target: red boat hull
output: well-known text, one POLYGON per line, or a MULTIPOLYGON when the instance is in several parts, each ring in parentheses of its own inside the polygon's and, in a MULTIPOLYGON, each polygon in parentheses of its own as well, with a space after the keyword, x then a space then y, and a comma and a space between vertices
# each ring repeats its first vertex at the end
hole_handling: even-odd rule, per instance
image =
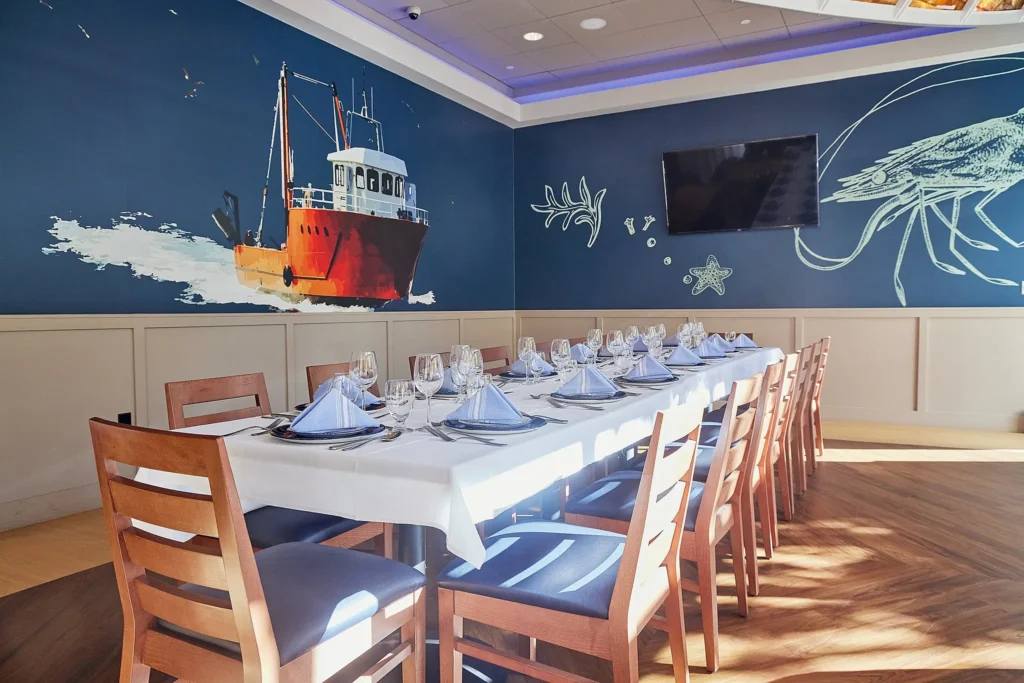
POLYGON ((427 226, 415 221, 319 208, 301 208, 288 211, 287 243, 280 249, 241 245, 234 246, 234 256, 239 282, 250 287, 275 293, 287 300, 309 299, 316 302, 335 303, 376 303, 404 298, 409 295, 427 226))

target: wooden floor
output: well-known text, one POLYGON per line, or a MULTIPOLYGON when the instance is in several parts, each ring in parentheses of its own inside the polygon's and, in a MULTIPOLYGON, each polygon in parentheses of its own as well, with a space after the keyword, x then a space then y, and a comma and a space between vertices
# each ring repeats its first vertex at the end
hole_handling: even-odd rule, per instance
MULTIPOLYGON (((729 559, 720 561, 721 670, 712 676, 704 673, 698 602, 688 595, 686 607, 690 666, 694 681, 876 682, 973 681, 1024 681, 1024 452, 943 450, 830 442, 825 459, 799 504, 797 519, 781 526, 782 545, 772 562, 761 561, 762 595, 751 599, 748 618, 737 617, 729 559)), ((42 579, 69 574, 66 578, 0 599, 0 683, 114 683, 120 635, 120 613, 109 564, 81 573, 82 565, 105 562, 106 542, 98 515, 71 520, 79 527, 95 526, 69 545, 48 533, 62 523, 50 523, 0 535, 0 586, 23 585, 34 572, 42 579), (39 569, 19 568, 18 557, 32 557, 39 569)), ((641 681, 653 683, 672 679, 666 637, 653 631, 641 635, 641 681)), ((607 682, 611 669, 595 660, 541 644, 540 660, 607 682)))

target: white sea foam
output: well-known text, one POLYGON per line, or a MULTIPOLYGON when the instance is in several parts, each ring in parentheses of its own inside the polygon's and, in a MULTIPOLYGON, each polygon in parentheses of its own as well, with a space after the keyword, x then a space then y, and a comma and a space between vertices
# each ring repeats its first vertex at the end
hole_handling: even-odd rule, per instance
MULTIPOLYGON (((183 284, 183 290, 176 300, 193 305, 216 304, 248 304, 308 312, 367 311, 372 309, 359 306, 345 307, 311 303, 307 301, 296 303, 287 302, 272 294, 257 291, 239 283, 236 276, 232 250, 204 237, 190 235, 177 228, 167 229, 171 224, 162 224, 159 230, 150 230, 130 222, 117 222, 110 228, 81 225, 77 220, 68 220, 52 217, 55 222, 49 232, 55 239, 54 243, 42 250, 45 254, 70 253, 102 270, 109 266, 128 267, 135 277, 183 284)), ((411 298, 428 305, 434 301, 432 293, 411 298)))

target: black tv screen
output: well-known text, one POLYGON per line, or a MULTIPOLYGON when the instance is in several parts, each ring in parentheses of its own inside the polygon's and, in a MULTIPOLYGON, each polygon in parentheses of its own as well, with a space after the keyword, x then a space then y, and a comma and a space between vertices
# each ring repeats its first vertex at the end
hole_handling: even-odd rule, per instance
POLYGON ((663 163, 668 229, 670 234, 678 234, 817 226, 819 202, 817 176, 817 135, 809 135, 663 153, 663 163))

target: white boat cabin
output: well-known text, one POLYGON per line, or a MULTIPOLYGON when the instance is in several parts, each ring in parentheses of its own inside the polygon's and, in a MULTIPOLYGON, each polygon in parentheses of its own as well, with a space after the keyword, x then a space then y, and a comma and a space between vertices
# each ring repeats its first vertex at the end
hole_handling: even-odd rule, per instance
POLYGON ((329 154, 327 158, 333 169, 333 180, 332 189, 334 209, 411 220, 426 223, 426 212, 416 209, 415 185, 407 182, 407 169, 403 160, 376 150, 365 148, 350 148, 329 154))

